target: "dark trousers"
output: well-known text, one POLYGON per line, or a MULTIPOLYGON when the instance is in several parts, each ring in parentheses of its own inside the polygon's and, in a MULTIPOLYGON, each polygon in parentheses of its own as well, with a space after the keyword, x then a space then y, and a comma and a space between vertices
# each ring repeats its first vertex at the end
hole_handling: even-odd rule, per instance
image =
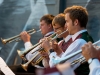
MULTIPOLYGON (((26 72, 24 69, 20 66, 22 65, 12 65, 14 66, 9 66, 9 67, 15 74, 16 75, 35 75, 35 70, 36 68, 35 67, 30 65, 30 67, 29 65, 26 72)), ((0 74, 0 75, 4 75, 1 71, 0 74)))

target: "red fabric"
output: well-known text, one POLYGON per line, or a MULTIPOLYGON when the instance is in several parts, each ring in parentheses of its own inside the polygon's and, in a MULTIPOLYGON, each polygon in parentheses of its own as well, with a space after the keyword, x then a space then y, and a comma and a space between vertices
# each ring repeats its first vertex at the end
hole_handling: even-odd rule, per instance
POLYGON ((68 47, 72 42, 72 38, 67 42, 66 42, 63 40, 59 45, 64 52, 65 52, 68 47))
POLYGON ((44 75, 46 74, 50 74, 51 75, 56 72, 59 73, 56 75, 61 75, 61 74, 56 67, 52 67, 54 68, 46 68, 44 71, 44 75))
POLYGON ((74 41, 77 40, 77 39, 82 37, 82 34, 79 34, 75 39, 74 41))

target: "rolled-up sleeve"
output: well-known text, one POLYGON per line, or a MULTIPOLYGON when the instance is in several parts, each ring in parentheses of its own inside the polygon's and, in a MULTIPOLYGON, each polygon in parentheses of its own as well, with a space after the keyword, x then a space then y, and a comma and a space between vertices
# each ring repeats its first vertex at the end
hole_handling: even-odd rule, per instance
POLYGON ((98 59, 94 59, 90 65, 89 64, 90 71, 89 75, 100 75, 100 63, 98 59))
MULTIPOLYGON (((29 60, 34 56, 35 56, 38 51, 35 50, 38 50, 40 47, 40 45, 38 46, 32 50, 28 53, 26 55, 27 60, 29 60), (34 51, 35 53, 33 53, 34 51), (35 52, 35 51, 36 51, 37 52, 35 52)), ((32 48, 32 44, 30 42, 26 42, 25 45, 25 50, 29 50, 28 49, 32 48)))

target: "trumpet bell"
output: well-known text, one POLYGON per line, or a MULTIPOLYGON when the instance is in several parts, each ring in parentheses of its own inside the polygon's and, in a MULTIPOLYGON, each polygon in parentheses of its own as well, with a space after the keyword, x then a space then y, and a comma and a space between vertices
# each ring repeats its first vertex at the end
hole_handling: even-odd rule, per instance
POLYGON ((17 50, 18 55, 22 58, 23 57, 24 57, 23 53, 24 51, 17 50))
POLYGON ((27 62, 27 60, 24 56, 26 55, 22 54, 25 52, 23 51, 17 50, 17 52, 20 57, 21 58, 25 61, 27 62))
POLYGON ((27 71, 28 65, 26 64, 21 64, 22 68, 26 71, 27 71))
POLYGON ((7 43, 7 40, 1 38, 2 43, 5 44, 7 43))

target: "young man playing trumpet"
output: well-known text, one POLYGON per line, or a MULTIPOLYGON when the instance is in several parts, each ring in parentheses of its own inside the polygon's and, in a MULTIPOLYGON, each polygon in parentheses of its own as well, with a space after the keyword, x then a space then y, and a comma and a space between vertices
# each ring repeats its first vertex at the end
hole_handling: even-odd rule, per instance
MULTIPOLYGON (((47 37, 49 36, 55 32, 53 31, 53 27, 52 27, 52 21, 54 17, 53 15, 48 14, 43 16, 43 17, 41 17, 41 19, 40 19, 40 29, 41 29, 41 32, 43 34, 44 37, 47 37)), ((27 71, 24 70, 21 66, 21 65, 14 65, 14 66, 10 66, 11 69, 16 75, 21 75, 21 74, 24 75, 25 74, 26 75, 26 73, 29 73, 29 74, 35 73, 35 67, 34 66, 28 66, 27 71)), ((20 36, 23 41, 25 45, 25 50, 30 49, 32 46, 30 39, 32 37, 26 31, 24 31, 20 33, 20 36)), ((31 51, 25 56, 28 61, 31 60, 32 57, 34 57, 35 54, 37 54, 38 52, 33 53, 36 50, 40 48, 40 46, 37 46, 36 48, 31 51), (32 53, 33 53, 33 54, 32 53)), ((0 74, 0 75, 3 75, 3 74, 0 74)), ((41 40, 40 40, 41 41, 41 40)), ((38 66, 37 66, 38 67, 38 66)))
MULTIPOLYGON (((89 42, 85 44, 81 47, 82 51, 82 54, 85 58, 86 61, 84 63, 87 61, 89 64, 89 68, 90 70, 89 75, 99 75, 100 73, 100 60, 99 62, 100 56, 100 48, 97 44, 97 46, 94 45, 90 42, 89 42)), ((41 72, 42 70, 41 75, 43 75, 48 74, 52 75, 56 73, 58 75, 60 74, 65 75, 75 75, 73 69, 71 68, 71 64, 67 62, 68 63, 61 64, 57 64, 56 67, 50 68, 49 68, 45 70, 42 69, 41 72), (49 73, 48 72, 49 69, 49 73), (51 70, 51 74, 50 72, 51 70), (46 74, 43 74, 44 73, 46 74)), ((100 40, 99 41, 100 43, 100 40)))
MULTIPOLYGON (((63 58, 68 57, 66 56, 72 54, 72 52, 74 53, 76 51, 80 50, 82 46, 83 45, 89 41, 92 41, 93 43, 93 40, 89 34, 88 33, 86 29, 86 27, 88 20, 88 15, 87 11, 84 7, 80 6, 72 6, 67 8, 66 8, 64 12, 65 14, 65 18, 66 22, 65 26, 67 30, 68 29, 69 34, 72 35, 72 42, 68 47, 65 52, 60 48, 56 45, 54 46, 54 42, 51 42, 53 45, 51 45, 48 43, 48 39, 44 39, 46 40, 42 43, 42 47, 46 49, 46 50, 50 50, 52 47, 56 53, 56 56, 58 57, 52 56, 52 53, 49 55, 53 57, 50 59, 50 64, 52 65, 56 65, 54 61, 53 63, 53 59, 58 60, 62 59, 63 58)), ((87 63, 80 65, 80 63, 77 64, 72 67, 75 71, 76 75, 88 75, 89 73, 89 68, 87 63)), ((80 54, 77 55, 67 61, 70 62, 71 62, 75 60, 75 59, 80 57, 82 55, 80 54)))
MULTIPOLYGON (((52 22, 53 28, 55 33, 58 35, 65 31, 66 30, 65 25, 65 14, 61 13, 62 14, 57 14, 59 15, 55 16, 52 22)), ((65 53, 65 51, 67 48, 71 43, 70 41, 71 37, 68 32, 67 30, 65 33, 60 36, 59 37, 59 38, 63 38, 64 39, 58 42, 58 44, 56 41, 54 42, 59 45, 56 46, 59 46, 65 53)), ((44 58, 45 60, 46 58, 46 57, 50 56, 47 54, 49 53, 43 52, 41 53, 44 58)), ((46 65, 48 64, 44 62, 47 62, 45 61, 43 62, 45 63, 44 66, 46 66, 46 68, 50 66, 50 67, 55 66, 51 64, 47 66, 46 65)), ((56 58, 56 52, 52 52, 52 55, 55 55, 56 58)), ((49 64, 49 59, 47 59, 47 60, 49 64)), ((49 57, 52 58, 52 56, 49 57)), ((55 50, 57 50, 56 48, 55 50)), ((47 42, 48 42, 48 41, 47 40, 47 42)))
MULTIPOLYGON (((41 29, 41 32, 44 37, 47 37, 54 33, 54 31, 53 32, 52 21, 54 17, 54 16, 49 14, 48 15, 45 15, 40 19, 40 29, 41 29)), ((24 45, 25 45, 25 50, 26 50, 32 47, 31 41, 30 41, 30 35, 25 31, 20 34, 21 38, 24 41, 25 44, 24 45)), ((35 52, 35 53, 33 53, 35 50, 38 50, 40 48, 40 45, 33 49, 32 51, 29 52, 29 53, 27 53, 25 57, 26 57, 27 60, 30 61, 30 59, 32 59, 32 57, 34 57, 37 53, 39 53, 39 51, 35 52)), ((41 40, 39 42, 41 42, 41 40)), ((42 66, 42 67, 44 67, 42 66)), ((42 64, 41 64, 42 65, 42 64)))

